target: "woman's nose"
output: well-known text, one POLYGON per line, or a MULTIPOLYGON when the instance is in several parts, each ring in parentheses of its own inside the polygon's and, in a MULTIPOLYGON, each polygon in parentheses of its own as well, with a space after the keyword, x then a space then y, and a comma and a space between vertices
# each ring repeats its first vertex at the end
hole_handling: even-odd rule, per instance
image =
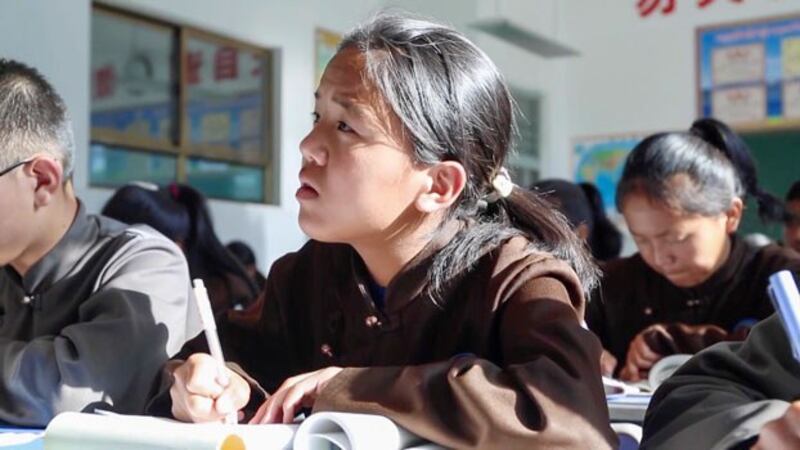
POLYGON ((324 144, 324 139, 322 139, 319 127, 316 124, 300 143, 300 149, 304 164, 311 163, 318 165, 324 165, 326 161, 327 151, 324 144))

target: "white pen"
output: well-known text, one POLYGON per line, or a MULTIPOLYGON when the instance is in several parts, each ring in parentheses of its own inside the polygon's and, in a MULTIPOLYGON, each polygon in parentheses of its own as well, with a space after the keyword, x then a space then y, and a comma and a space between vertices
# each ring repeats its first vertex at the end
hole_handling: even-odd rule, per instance
MULTIPOLYGON (((211 355, 220 365, 224 371, 225 363, 223 354, 217 331, 217 329, 208 295, 202 279, 193 279, 193 289, 201 320, 211 355)), ((224 423, 229 424, 238 424, 237 412, 232 412, 225 417, 224 423)))

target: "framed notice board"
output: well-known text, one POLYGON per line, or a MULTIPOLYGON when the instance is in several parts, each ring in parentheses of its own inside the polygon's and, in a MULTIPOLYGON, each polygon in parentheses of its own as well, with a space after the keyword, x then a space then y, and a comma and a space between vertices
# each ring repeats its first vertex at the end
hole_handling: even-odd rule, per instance
POLYGON ((703 117, 715 117, 742 131, 795 128, 800 127, 800 15, 779 17, 698 28, 696 34, 698 105, 698 116, 703 117))

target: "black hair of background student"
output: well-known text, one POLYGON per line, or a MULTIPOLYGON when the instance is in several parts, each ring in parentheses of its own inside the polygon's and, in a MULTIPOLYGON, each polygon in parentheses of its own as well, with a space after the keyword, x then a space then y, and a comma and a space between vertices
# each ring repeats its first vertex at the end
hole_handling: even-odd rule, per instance
POLYGON ((787 201, 800 200, 800 180, 793 182, 786 194, 785 199, 787 201))
POLYGON ((255 254, 251 247, 243 241, 235 240, 228 243, 226 247, 237 259, 244 267, 248 274, 254 280, 260 291, 266 288, 266 279, 262 273, 258 270, 255 254))
POLYGON ((242 241, 236 240, 228 243, 225 247, 245 266, 256 266, 256 260, 255 255, 251 247, 242 241))
POLYGON ((598 260, 603 261, 619 257, 622 247, 622 234, 606 215, 601 195, 595 186, 590 183, 581 183, 577 184, 561 179, 545 179, 534 184, 531 188, 547 199, 564 214, 572 226, 576 231, 582 224, 586 229, 586 241, 594 257, 598 260))
POLYGON ((192 278, 202 278, 209 289, 210 298, 217 314, 225 309, 249 305, 258 296, 258 288, 239 261, 222 244, 214 231, 211 216, 202 193, 189 186, 180 184, 172 184, 165 188, 146 187, 138 184, 131 184, 119 188, 108 201, 102 210, 102 214, 128 224, 142 223, 151 226, 179 245, 184 251, 192 278), (225 285, 225 293, 213 292, 215 283, 225 285))
POLYGON ((591 290, 597 283, 597 269, 581 241, 572 233, 563 217, 552 213, 548 204, 536 194, 515 185, 508 197, 495 199, 492 183, 506 163, 516 132, 515 111, 512 97, 502 75, 484 52, 457 32, 420 20, 399 19, 389 17, 352 30, 340 44, 339 49, 356 48, 365 55, 365 72, 393 111, 398 115, 412 144, 414 160, 422 164, 434 164, 447 160, 461 162, 467 173, 467 182, 458 202, 454 203, 448 215, 471 224, 436 255, 425 287, 437 300, 440 288, 469 268, 486 252, 500 246, 512 236, 525 236, 536 246, 569 263, 577 273, 585 289, 591 290))
POLYGON ((785 196, 785 214, 783 228, 783 245, 791 248, 800 253, 800 179, 792 184, 785 196))
POLYGON ((649 199, 687 213, 711 216, 722 213, 730 207, 731 193, 745 201, 748 195, 753 196, 758 203, 758 214, 762 221, 782 221, 784 214, 783 204, 778 198, 762 189, 758 184, 756 167, 747 144, 725 124, 713 118, 704 118, 694 122, 688 132, 676 132, 660 133, 650 136, 637 145, 628 158, 617 189, 616 204, 620 212, 627 194, 634 192, 643 192, 649 199), (688 177, 690 183, 674 183, 676 174, 688 177))

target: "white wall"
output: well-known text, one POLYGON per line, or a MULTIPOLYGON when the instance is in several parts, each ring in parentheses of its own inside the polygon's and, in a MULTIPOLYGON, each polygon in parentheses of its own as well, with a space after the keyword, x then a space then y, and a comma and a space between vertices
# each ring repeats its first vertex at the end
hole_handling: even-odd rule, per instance
MULTIPOLYGON (((213 200, 210 204, 218 233, 223 241, 242 238, 253 245, 262 269, 266 269, 276 258, 299 247, 306 240, 296 223, 297 204, 294 198, 300 161, 298 144, 311 125, 310 114, 313 104, 313 29, 318 26, 342 32, 382 7, 398 7, 450 23, 476 40, 496 62, 516 87, 545 94, 544 140, 550 147, 555 135, 566 136, 560 128, 564 102, 546 93, 564 83, 560 68, 469 28, 468 24, 477 18, 495 14, 498 5, 500 13, 533 14, 527 24, 549 34, 556 30, 550 24, 556 0, 508 1, 500 5, 487 0, 339 0, 335 1, 311 0, 285 2, 261 0, 229 0, 224 2, 209 0, 108 0, 104 3, 177 23, 197 27, 263 46, 278 49, 279 91, 277 128, 280 153, 280 207, 213 200)), ((90 22, 91 4, 89 0, 54 1, 49 0, 0 0, 0 56, 15 58, 38 68, 63 96, 73 118, 77 145, 75 186, 90 211, 97 212, 113 191, 88 187, 89 98, 90 68, 90 22)))
MULTIPOLYGON (((581 57, 568 62, 566 89, 568 115, 565 125, 569 136, 603 135, 611 133, 650 132, 687 129, 696 116, 695 53, 695 28, 701 26, 800 12, 800 2, 793 0, 748 0, 738 3, 727 0, 718 0, 704 9, 698 8, 695 0, 676 0, 677 9, 670 15, 655 13, 645 18, 640 17, 633 1, 570 0, 564 3, 564 32, 582 53, 581 57)), ((553 175, 570 176, 569 160, 562 158, 553 175)))
MULTIPOLYGON (((300 164, 298 144, 311 125, 310 115, 313 105, 313 30, 317 26, 343 32, 376 8, 377 1, 338 0, 334 2, 315 0, 285 2, 252 0, 206 1, 174 0, 167 2, 155 0, 114 0, 108 4, 178 23, 197 27, 263 46, 279 49, 278 63, 280 92, 277 127, 280 153, 280 207, 219 201, 210 202, 218 233, 224 242, 239 237, 254 245, 262 270, 284 253, 297 249, 306 239, 296 223, 297 204, 294 198, 300 164)), ((73 118, 77 145, 75 186, 90 211, 98 211, 113 191, 88 187, 88 170, 90 53, 90 0, 55 1, 49 0, 1 0, 0 5, 0 56, 18 59, 39 69, 62 95, 73 118)))
MULTIPOLYGON (((721 0, 700 11, 694 1, 678 0, 676 13, 639 18, 633 1, 561 0, 310 0, 283 2, 272 0, 230 0, 223 2, 208 0, 109 0, 109 4, 208 30, 279 50, 278 136, 280 144, 280 207, 213 201, 211 207, 222 240, 241 238, 253 244, 263 270, 280 255, 298 248, 305 240, 296 223, 297 204, 293 198, 300 161, 297 145, 311 125, 309 114, 313 103, 313 29, 319 26, 342 32, 383 6, 396 6, 451 23, 476 41, 493 59, 513 86, 543 95, 542 176, 571 177, 570 158, 572 138, 578 136, 651 131, 686 128, 695 116, 694 28, 698 26, 766 16, 800 12, 798 0, 749 0, 739 3, 721 0), (520 24, 579 49, 581 57, 544 60, 468 27, 474 20, 498 15, 508 17, 520 24)), ((22 60, 43 72, 63 96, 73 118, 78 147, 75 181, 78 192, 91 211, 97 211, 112 191, 88 187, 90 0, 0 0, 0 56, 22 60)))
POLYGON ((36 68, 50 80, 56 90, 60 93, 68 108, 73 122, 77 150, 75 166, 75 181, 77 186, 85 186, 87 182, 87 161, 89 106, 89 68, 90 4, 88 0, 77 0, 66 2, 54 2, 47 0, 27 0, 23 1, 0 1, 0 57, 16 59, 36 68))

